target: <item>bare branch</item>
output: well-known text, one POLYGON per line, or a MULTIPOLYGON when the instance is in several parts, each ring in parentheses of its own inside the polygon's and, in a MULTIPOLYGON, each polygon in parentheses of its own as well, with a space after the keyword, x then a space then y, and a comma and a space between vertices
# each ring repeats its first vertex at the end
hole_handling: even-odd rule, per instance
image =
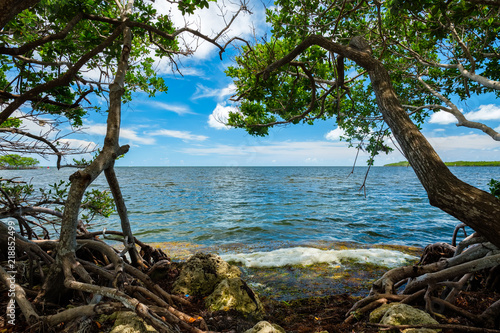
POLYGON ((453 115, 458 121, 457 126, 462 126, 472 128, 479 129, 490 136, 496 141, 500 141, 500 134, 492 128, 484 124, 477 122, 467 120, 465 117, 455 104, 435 90, 420 77, 417 77, 418 81, 433 95, 438 98, 446 104, 449 108, 440 107, 440 109, 453 115))
POLYGON ((64 66, 71 67, 72 64, 68 62, 61 61, 59 62, 55 62, 43 61, 31 58, 28 58, 21 55, 15 55, 14 57, 26 63, 39 64, 37 65, 49 66, 60 67, 64 66))
POLYGON ((40 136, 29 133, 16 128, 0 128, 0 132, 6 132, 15 133, 20 135, 29 137, 31 138, 42 142, 49 146, 57 156, 57 165, 59 169, 60 167, 61 158, 62 154, 54 144, 45 138, 40 136))

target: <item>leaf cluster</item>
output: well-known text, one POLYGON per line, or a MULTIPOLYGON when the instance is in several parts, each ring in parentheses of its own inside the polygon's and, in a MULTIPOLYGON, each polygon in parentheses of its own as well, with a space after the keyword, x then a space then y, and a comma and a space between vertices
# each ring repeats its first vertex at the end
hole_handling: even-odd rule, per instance
POLYGON ((497 198, 500 199, 500 181, 493 179, 491 179, 489 183, 488 182, 490 192, 497 198))
POLYGON ((369 81, 369 74, 352 62, 317 46, 310 47, 294 58, 269 72, 267 68, 287 55, 309 35, 320 35, 346 46, 354 36, 362 36, 368 43, 372 51, 372 56, 381 60, 390 72, 393 86, 408 114, 417 126, 421 126, 436 107, 447 104, 419 82, 419 78, 446 98, 468 98, 472 95, 495 91, 465 77, 459 70, 458 63, 470 71, 496 80, 500 74, 498 40, 500 33, 499 8, 460 0, 444 2, 435 0, 409 1, 392 0, 376 2, 317 0, 307 2, 296 0, 277 0, 273 8, 267 10, 267 21, 271 26, 271 36, 251 46, 244 46, 236 60, 237 65, 229 68, 226 73, 233 78, 237 88, 236 100, 239 104, 239 112, 229 115, 229 125, 246 129, 251 135, 267 135, 270 128, 277 125, 304 123, 311 124, 315 121, 332 118, 345 133, 342 139, 354 146, 370 152, 372 158, 379 153, 391 151, 387 139, 391 134, 381 115, 369 81), (453 36, 453 29, 460 33, 453 36), (486 54, 497 54, 496 58, 486 54))

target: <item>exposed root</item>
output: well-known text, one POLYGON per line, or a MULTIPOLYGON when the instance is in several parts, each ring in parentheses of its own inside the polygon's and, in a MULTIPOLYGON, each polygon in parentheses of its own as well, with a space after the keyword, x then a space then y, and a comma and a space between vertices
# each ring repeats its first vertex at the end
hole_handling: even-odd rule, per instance
MULTIPOLYGON (((473 329, 460 326, 454 328, 444 325, 440 328, 451 328, 457 331, 480 332, 499 332, 500 324, 498 319, 500 315, 500 300, 495 301, 480 314, 475 314, 465 311, 459 305, 454 304, 463 291, 488 288, 493 291, 498 291, 500 286, 500 250, 476 233, 467 237, 456 246, 443 243, 439 243, 427 246, 419 263, 412 266, 401 267, 390 270, 374 283, 369 296, 357 302, 348 312, 346 321, 351 322, 354 317, 365 313, 387 302, 398 302, 421 305, 429 314, 436 316, 448 310, 456 313, 478 327, 473 329)), ((452 241, 455 242, 457 231, 463 227, 459 225, 455 230, 452 241)), ((378 325, 378 326, 392 329, 397 327, 378 325)))
MULTIPOLYGON (((77 242, 78 246, 76 254, 56 257, 57 241, 43 240, 32 241, 16 234, 16 268, 18 272, 13 280, 12 275, 0 266, 0 282, 8 288, 15 288, 15 301, 22 314, 22 318, 31 332, 37 332, 49 328, 71 332, 94 321, 102 314, 109 314, 121 311, 133 311, 141 318, 160 332, 171 332, 178 331, 198 333, 208 331, 209 327, 199 313, 188 313, 189 309, 194 309, 190 302, 182 297, 173 295, 156 283, 150 275, 158 270, 168 270, 171 264, 169 258, 161 251, 135 240, 140 247, 137 252, 141 257, 136 262, 136 267, 128 262, 130 258, 126 255, 130 248, 120 252, 98 238, 104 233, 88 233, 79 236, 77 242), (49 267, 56 265, 61 265, 64 289, 61 285, 53 286, 56 282, 47 280, 49 267), (54 302, 46 299, 44 288, 59 288, 59 299, 54 302), (22 288, 27 282, 31 288, 22 288), (41 289, 32 287, 44 285, 41 289)), ((122 232, 108 231, 106 235, 124 237, 122 232)), ((7 240, 5 234, 0 234, 0 246, 4 246, 7 240)), ((0 221, 0 229, 7 227, 0 221)))

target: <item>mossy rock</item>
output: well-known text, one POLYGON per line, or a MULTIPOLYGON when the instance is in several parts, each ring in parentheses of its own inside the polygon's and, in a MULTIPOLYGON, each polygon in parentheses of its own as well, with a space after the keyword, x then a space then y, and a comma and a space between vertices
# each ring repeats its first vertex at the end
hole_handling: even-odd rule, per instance
MULTIPOLYGON (((114 325, 110 333, 156 333, 157 331, 152 326, 148 324, 142 319, 138 317, 136 313, 132 312, 117 312, 107 318, 109 319, 115 319, 114 325)), ((174 332, 173 330, 170 332, 174 332)))
POLYGON ((263 317, 264 309, 258 297, 247 285, 241 278, 233 278, 229 279, 225 279, 220 282, 211 295, 206 298, 205 303, 206 307, 212 311, 224 311, 235 310, 246 316, 250 316, 260 320, 263 317))
MULTIPOLYGON (((427 313, 421 310, 415 308, 406 304, 396 303, 390 306, 387 310, 383 316, 380 321, 381 324, 392 325, 412 325, 435 324, 440 324, 427 313)), ((429 329, 423 328, 421 329, 408 329, 401 331, 404 333, 435 333, 442 331, 438 329, 429 329)), ((389 331, 385 331, 383 332, 397 333, 400 331, 398 330, 393 330, 389 331)))
POLYGON ((286 332, 283 328, 276 324, 272 324, 266 321, 260 321, 252 328, 244 332, 245 333, 284 333, 286 332))
POLYGON ((201 296, 205 296, 211 294, 219 282, 227 278, 238 278, 241 276, 241 272, 239 268, 229 264, 223 260, 219 256, 212 254, 198 253, 188 259, 188 260, 183 267, 179 276, 173 285, 173 292, 179 294, 185 294, 201 296))
POLYGON ((380 323, 380 322, 382 318, 389 309, 393 306, 400 303, 392 303, 388 304, 384 304, 372 311, 369 316, 369 322, 372 323, 380 323))

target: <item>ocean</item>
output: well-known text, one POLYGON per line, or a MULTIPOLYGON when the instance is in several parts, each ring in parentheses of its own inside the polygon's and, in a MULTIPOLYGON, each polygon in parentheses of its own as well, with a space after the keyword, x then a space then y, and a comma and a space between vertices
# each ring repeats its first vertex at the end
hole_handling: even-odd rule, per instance
MULTIPOLYGON (((411 168, 403 167, 372 167, 366 181, 366 194, 361 188, 367 168, 358 166, 351 175, 352 167, 118 167, 116 171, 126 203, 135 236, 146 242, 183 242, 204 245, 221 245, 229 243, 241 243, 253 245, 276 241, 304 242, 325 241, 338 241, 368 244, 393 244, 413 246, 421 246, 440 241, 449 241, 457 220, 438 209, 429 205, 426 193, 411 168)), ((4 178, 20 177, 32 183, 36 188, 68 178, 76 169, 41 168, 34 170, 0 170, 0 176, 4 178)), ((499 167, 451 167, 452 173, 472 185, 487 191, 490 178, 499 178, 499 167)), ((105 227, 109 230, 119 228, 119 217, 113 214, 110 218, 92 221, 92 230, 105 227)), ((91 187, 106 190, 106 183, 102 174, 91 187)))
MULTIPOLYGON (((426 193, 410 167, 372 167, 366 179, 366 190, 360 189, 366 175, 367 167, 303 167, 117 167, 116 171, 126 203, 134 235, 141 241, 159 245, 174 256, 193 253, 199 249, 208 249, 244 267, 279 267, 328 263, 336 265, 346 258, 392 267, 417 258, 396 249, 380 248, 386 245, 421 248, 435 242, 450 242, 454 228, 459 221, 429 204, 426 193)), ((41 168, 34 170, 0 170, 0 178, 22 177, 37 188, 68 178, 76 169, 41 168)), ((461 179, 487 192, 490 179, 499 179, 499 167, 450 167, 451 171, 461 179)), ((93 220, 90 230, 121 230, 118 215, 114 214, 110 218, 93 220)), ((101 175, 90 188, 107 189, 105 177, 101 175)))

